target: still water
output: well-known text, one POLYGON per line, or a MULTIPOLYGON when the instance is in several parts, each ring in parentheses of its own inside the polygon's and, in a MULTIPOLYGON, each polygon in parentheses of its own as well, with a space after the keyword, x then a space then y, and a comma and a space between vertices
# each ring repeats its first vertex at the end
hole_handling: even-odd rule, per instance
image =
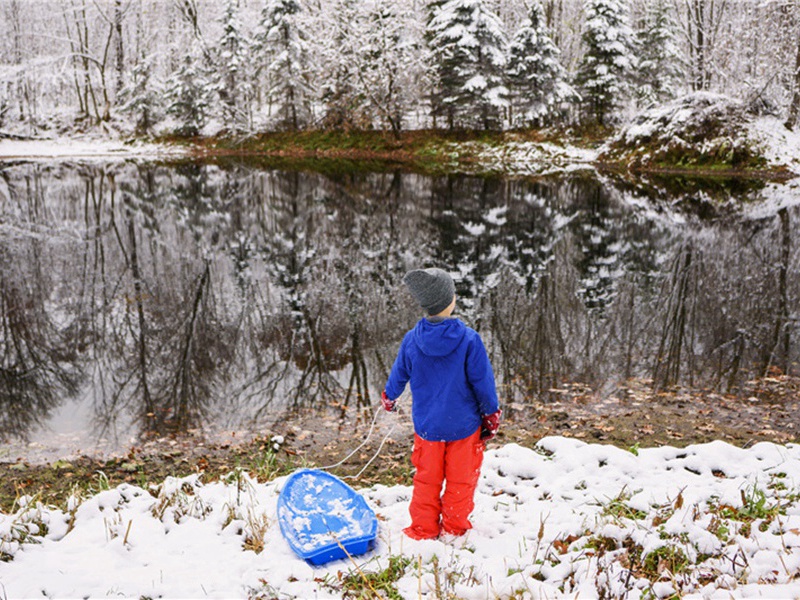
POLYGON ((440 266, 456 276, 460 317, 481 332, 493 361, 503 401, 518 408, 552 400, 567 384, 578 383, 606 396, 631 377, 658 388, 682 386, 736 394, 747 381, 762 374, 797 370, 799 309, 798 190, 782 185, 701 188, 688 183, 677 193, 656 182, 616 182, 587 171, 538 180, 421 175, 399 172, 288 172, 251 164, 0 163, 0 437, 4 443, 65 437, 84 445, 126 445, 132 440, 187 430, 251 429, 272 421, 286 408, 316 405, 364 405, 376 403, 402 335, 421 316, 400 281, 410 267, 440 266))

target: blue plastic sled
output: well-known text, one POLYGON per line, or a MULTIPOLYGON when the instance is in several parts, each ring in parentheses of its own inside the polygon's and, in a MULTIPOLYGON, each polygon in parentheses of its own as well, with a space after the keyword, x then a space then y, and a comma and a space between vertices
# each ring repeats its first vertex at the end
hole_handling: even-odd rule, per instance
POLYGON ((377 534, 377 518, 362 496, 338 478, 323 471, 311 469, 303 469, 292 474, 285 483, 278 499, 277 508, 278 519, 283 536, 296 554, 313 565, 319 565, 348 556, 360 555, 368 551, 377 534))

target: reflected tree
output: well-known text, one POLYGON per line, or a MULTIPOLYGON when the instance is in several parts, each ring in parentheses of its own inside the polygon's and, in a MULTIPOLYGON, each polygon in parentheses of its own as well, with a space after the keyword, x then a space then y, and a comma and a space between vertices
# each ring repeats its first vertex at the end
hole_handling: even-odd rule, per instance
POLYGON ((7 440, 10 436, 26 437, 66 400, 76 395, 83 376, 77 340, 70 334, 70 327, 75 317, 74 306, 66 306, 61 310, 55 310, 54 303, 58 297, 58 283, 50 268, 50 264, 64 257, 62 244, 68 244, 67 239, 55 240, 55 244, 45 244, 37 232, 47 217, 46 200, 41 182, 45 174, 35 167, 20 186, 1 171, 9 197, 3 201, 0 223, 3 233, 0 237, 0 440, 7 440), (13 217, 14 228, 4 226, 7 217, 13 217))

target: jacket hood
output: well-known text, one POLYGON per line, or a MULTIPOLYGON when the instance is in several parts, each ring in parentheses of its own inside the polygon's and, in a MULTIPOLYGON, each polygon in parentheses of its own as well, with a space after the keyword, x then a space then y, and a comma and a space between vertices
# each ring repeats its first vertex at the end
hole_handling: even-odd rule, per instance
POLYGON ((432 322, 424 318, 418 322, 413 331, 413 340, 423 354, 430 356, 435 356, 439 357, 448 355, 458 347, 466 332, 466 326, 459 319, 449 318, 439 322, 432 322))

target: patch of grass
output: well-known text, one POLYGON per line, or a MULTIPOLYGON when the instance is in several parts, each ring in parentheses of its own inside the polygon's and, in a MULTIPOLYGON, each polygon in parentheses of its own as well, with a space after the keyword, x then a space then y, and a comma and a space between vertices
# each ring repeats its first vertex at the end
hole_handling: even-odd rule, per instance
POLYGON ((599 557, 610 551, 618 550, 618 544, 615 539, 598 535, 588 538, 584 547, 585 548, 594 551, 599 557))
POLYGON ((381 570, 372 572, 359 569, 354 573, 339 577, 327 576, 324 581, 324 585, 330 589, 343 592, 341 597, 351 599, 362 599, 385 598, 392 600, 404 600, 394 585, 404 574, 407 568, 412 562, 411 558, 403 556, 390 556, 388 566, 381 570))
POLYGON ((605 505, 601 513, 603 516, 610 516, 618 519, 623 518, 635 520, 641 520, 647 518, 647 512, 630 507, 626 502, 632 497, 622 489, 618 496, 605 505))
POLYGON ((659 579, 665 570, 675 575, 685 572, 689 566, 690 562, 685 552, 676 546, 666 545, 657 548, 646 555, 641 564, 643 572, 649 579, 654 580, 659 579))
POLYGON ((9 562, 13 560, 16 553, 23 544, 40 543, 48 532, 48 526, 43 516, 43 506, 38 497, 23 496, 18 498, 10 516, 10 524, 0 536, 0 561, 9 562))
POLYGON ((727 504, 720 504, 713 500, 710 505, 711 512, 718 515, 722 518, 750 523, 758 519, 770 521, 785 511, 778 502, 772 502, 764 491, 754 485, 741 491, 742 506, 734 506, 727 504))

